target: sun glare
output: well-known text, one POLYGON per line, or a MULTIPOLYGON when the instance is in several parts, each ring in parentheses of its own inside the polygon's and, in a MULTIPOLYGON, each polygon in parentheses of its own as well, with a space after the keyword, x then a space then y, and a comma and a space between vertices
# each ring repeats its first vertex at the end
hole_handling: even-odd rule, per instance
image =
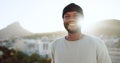
POLYGON ((88 33, 93 29, 94 25, 96 22, 91 20, 87 21, 89 20, 84 20, 80 23, 81 25, 83 34, 84 33, 88 33))

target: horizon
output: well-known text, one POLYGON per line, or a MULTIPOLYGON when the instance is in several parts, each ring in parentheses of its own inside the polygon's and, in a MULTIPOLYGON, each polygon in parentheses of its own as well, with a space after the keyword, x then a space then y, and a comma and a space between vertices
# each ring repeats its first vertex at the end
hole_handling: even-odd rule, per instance
MULTIPOLYGON (((98 22, 96 22, 90 25, 89 28, 88 27, 84 27, 82 26, 82 33, 88 33, 93 30, 92 29, 95 29, 96 27, 99 27, 100 24, 101 26, 107 26, 111 24, 114 25, 116 27, 115 30, 117 27, 116 26, 120 24, 120 20, 117 19, 107 19, 108 20, 98 21, 98 22), (98 26, 96 26, 97 24, 98 26), (94 27, 95 25, 96 27, 94 27), (98 24, 98 23, 100 23, 98 24), (105 24, 106 23, 106 24, 105 24)), ((7 28, 8 29, 9 28, 9 29, 11 28, 14 29, 14 26, 16 28, 17 25, 17 29, 16 30, 18 30, 18 29, 22 29, 22 30, 24 29, 25 30, 31 33, 35 33, 36 34, 36 33, 54 33, 54 32, 63 32, 63 31, 66 32, 66 30, 57 30, 57 31, 51 31, 49 32, 49 31, 48 32, 36 32, 36 33, 29 30, 25 28, 23 26, 21 26, 21 23, 17 21, 16 22, 14 22, 7 25, 7 26, 4 27, 4 28, 0 29, 0 31, 7 28)), ((110 28, 111 28, 111 25, 110 28)), ((14 30, 15 31, 15 30, 14 30)))

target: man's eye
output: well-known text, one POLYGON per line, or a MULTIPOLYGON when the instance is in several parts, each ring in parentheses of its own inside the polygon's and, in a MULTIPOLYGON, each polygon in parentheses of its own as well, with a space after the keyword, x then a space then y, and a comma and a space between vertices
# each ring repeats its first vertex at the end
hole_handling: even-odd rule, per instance
POLYGON ((65 16, 65 18, 69 18, 71 16, 65 16))
POLYGON ((74 17, 78 17, 80 15, 74 15, 74 17))

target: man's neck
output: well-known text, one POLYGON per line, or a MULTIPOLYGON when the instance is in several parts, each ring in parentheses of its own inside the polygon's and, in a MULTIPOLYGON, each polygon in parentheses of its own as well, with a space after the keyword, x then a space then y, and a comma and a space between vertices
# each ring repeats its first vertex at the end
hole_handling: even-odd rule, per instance
POLYGON ((83 35, 82 33, 72 33, 74 34, 68 33, 68 36, 64 37, 68 40, 71 41, 75 41, 81 39, 83 35))

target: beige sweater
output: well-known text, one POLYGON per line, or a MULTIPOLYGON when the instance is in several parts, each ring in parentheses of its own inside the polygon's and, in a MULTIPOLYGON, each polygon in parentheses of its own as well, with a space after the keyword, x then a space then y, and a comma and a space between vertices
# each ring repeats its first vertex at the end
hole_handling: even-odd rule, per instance
POLYGON ((93 36, 91 36, 85 35, 82 39, 75 41, 69 41, 64 38, 66 37, 63 37, 59 39, 54 42, 53 43, 51 47, 52 57, 52 62, 50 63, 112 63, 108 52, 106 47, 103 41, 93 36))

